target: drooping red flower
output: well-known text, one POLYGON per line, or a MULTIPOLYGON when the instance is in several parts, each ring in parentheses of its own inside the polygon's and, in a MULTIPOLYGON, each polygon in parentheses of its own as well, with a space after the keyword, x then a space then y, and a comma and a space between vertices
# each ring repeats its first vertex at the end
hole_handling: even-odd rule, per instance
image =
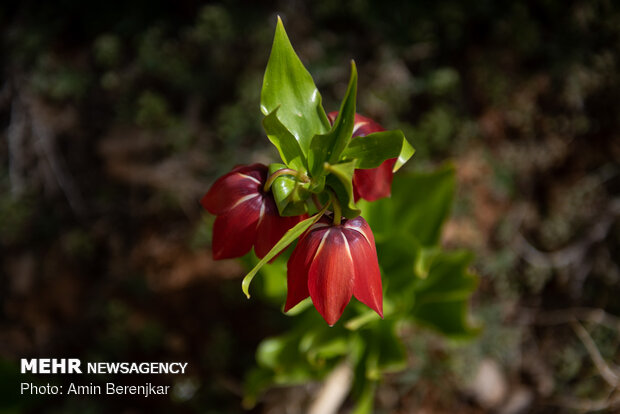
POLYGON ((259 258, 263 258, 288 230, 306 216, 283 217, 279 215, 272 193, 263 191, 268 174, 268 168, 262 164, 253 165, 236 167, 229 173, 217 179, 201 201, 202 206, 211 213, 217 216, 214 224, 212 245, 213 255, 215 260, 240 257, 248 253, 253 245, 256 254, 259 258))
MULTIPOLYGON (((378 167, 371 169, 356 169, 354 173, 353 182, 353 186, 355 201, 357 201, 361 198, 371 201, 390 196, 391 192, 391 185, 393 177, 393 167, 398 159, 394 158, 385 161, 378 167)), ((352 138, 364 136, 375 132, 386 131, 380 125, 371 119, 355 113, 353 133, 352 138)), ((338 114, 337 110, 328 114, 329 120, 333 124, 338 114)))
POLYGON ((304 299, 310 296, 315 307, 330 326, 334 325, 341 316, 352 295, 383 317, 382 285, 373 233, 365 220, 359 216, 351 220, 343 219, 342 225, 334 225, 325 217, 311 227, 300 239, 288 262, 287 275, 288 292, 284 311, 288 311, 304 299))

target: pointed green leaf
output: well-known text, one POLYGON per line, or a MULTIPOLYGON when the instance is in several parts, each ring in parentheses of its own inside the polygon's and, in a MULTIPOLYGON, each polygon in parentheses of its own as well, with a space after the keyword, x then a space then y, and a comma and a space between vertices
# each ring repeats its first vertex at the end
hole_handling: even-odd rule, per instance
POLYGON ((361 213, 360 209, 356 206, 353 194, 352 180, 355 168, 356 161, 350 161, 352 162, 341 163, 328 166, 327 170, 329 173, 326 180, 326 185, 330 186, 334 191, 342 209, 342 215, 350 219, 356 217, 361 213))
POLYGON ((407 161, 413 154, 413 152, 409 153, 409 148, 413 149, 407 142, 401 130, 392 130, 373 133, 352 139, 342 156, 344 160, 358 159, 357 168, 364 169, 379 167, 385 160, 395 158, 404 159, 403 163, 407 161), (404 147, 406 147, 407 155, 402 152, 404 147))
POLYGON ((285 126, 281 123, 277 116, 277 112, 280 107, 277 107, 263 119, 262 123, 269 139, 278 151, 283 162, 290 168, 300 171, 307 172, 306 159, 302 150, 298 142, 285 126))
POLYGON ((351 74, 346 94, 342 101, 338 115, 331 129, 328 133, 314 136, 310 145, 310 151, 308 155, 308 162, 310 169, 311 175, 315 177, 319 176, 323 172, 325 162, 332 164, 337 163, 340 159, 342 153, 348 145, 353 131, 356 106, 357 72, 354 61, 351 61, 351 74))
POLYGON ((329 205, 327 203, 320 212, 311 217, 300 222, 286 232, 284 235, 266 255, 256 265, 244 278, 242 282, 242 289, 244 293, 248 298, 250 297, 249 288, 252 280, 260 268, 268 262, 300 236, 311 226, 319 220, 326 210, 329 205))
POLYGON ((264 77, 261 95, 261 110, 266 116, 279 107, 277 117, 285 128, 295 137, 303 153, 307 154, 312 137, 317 134, 323 134, 329 130, 329 122, 321 103, 321 97, 310 74, 305 68, 292 47, 279 16, 271 52, 264 77))
POLYGON ((398 171, 415 153, 415 149, 410 144, 404 136, 403 137, 402 146, 396 162, 393 168, 393 172, 398 171))

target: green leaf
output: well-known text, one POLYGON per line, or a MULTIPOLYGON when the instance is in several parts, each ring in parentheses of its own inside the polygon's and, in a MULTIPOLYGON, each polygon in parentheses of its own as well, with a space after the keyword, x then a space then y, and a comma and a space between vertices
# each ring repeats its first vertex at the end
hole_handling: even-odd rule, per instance
MULTIPOLYGON (((285 128, 292 134, 299 144, 302 152, 307 155, 312 137, 317 134, 323 134, 330 129, 329 122, 321 103, 321 97, 310 74, 305 68, 292 47, 279 16, 271 52, 264 77, 261 95, 261 110, 265 116, 269 114, 279 107, 277 117, 285 128)), ((291 159, 296 159, 293 154, 291 159)), ((287 138, 279 138, 280 141, 287 138)), ((285 157, 289 159, 289 153, 285 157)))
POLYGON ((425 279, 418 279, 414 289, 416 301, 413 310, 413 316, 419 322, 455 339, 467 339, 473 337, 479 332, 479 328, 472 325, 468 320, 468 302, 477 285, 477 276, 467 272, 467 266, 473 258, 472 253, 461 251, 447 253, 443 252, 437 254, 430 268, 428 275, 425 279))
POLYGON ((389 372, 396 372, 405 369, 407 362, 407 354, 404 346, 397 334, 396 325, 396 321, 392 320, 377 323, 374 336, 377 343, 377 347, 379 354, 377 366, 382 373, 389 372))
MULTIPOLYGON (((379 166, 386 160, 394 158, 398 158, 397 164, 401 162, 398 167, 402 166, 415 152, 404 136, 403 132, 399 130, 372 133, 352 139, 343 154, 343 160, 358 160, 357 168, 364 169, 375 168, 379 166)), ((394 172, 398 169, 395 164, 394 172)))
POLYGON ((449 215, 452 204, 455 187, 454 167, 448 166, 438 171, 430 173, 419 173, 401 176, 395 179, 392 186, 392 200, 394 200, 393 221, 393 231, 406 232, 415 237, 422 246, 433 246, 438 244, 443 225, 449 215))
MULTIPOLYGON (((301 183, 293 176, 285 174, 276 178, 272 184, 271 188, 280 216, 295 216, 303 214, 307 212, 307 205, 305 201, 308 197, 309 193, 305 187, 309 186, 301 183)), ((270 175, 282 169, 287 167, 282 164, 271 164, 269 167, 269 173, 270 175)))
POLYGON ((342 215, 350 219, 356 217, 362 212, 356 206, 353 194, 352 180, 356 162, 354 161, 331 165, 328 168, 329 175, 327 177, 326 182, 334 191, 342 209, 342 215))
POLYGON ((300 222, 286 232, 284 235, 266 255, 254 267, 244 278, 242 282, 242 289, 244 293, 248 298, 250 297, 249 288, 252 280, 260 268, 267 263, 296 239, 300 236, 311 226, 319 220, 326 210, 329 205, 327 203, 320 212, 311 217, 300 222))
POLYGON ((289 167, 298 171, 307 172, 306 158, 298 142, 285 126, 281 123, 277 116, 277 112, 280 107, 276 107, 273 111, 266 115, 262 122, 264 128, 270 141, 277 149, 283 162, 289 167))
POLYGON ((397 160, 393 168, 393 172, 397 171, 415 154, 415 150, 403 135, 402 147, 397 160))
POLYGON ((375 396, 377 385, 377 381, 365 380, 365 383, 359 396, 354 403, 356 404, 352 414, 371 414, 374 408, 375 396))
POLYGON ((351 61, 351 74, 347 90, 340 107, 340 110, 332 128, 328 133, 314 136, 310 145, 310 151, 308 155, 308 161, 311 175, 316 178, 323 172, 325 163, 336 164, 340 159, 342 153, 348 145, 352 135, 356 108, 357 73, 354 61, 351 61))
POLYGON ((256 359, 260 367, 269 369, 274 373, 273 378, 273 383, 278 384, 292 384, 305 382, 315 378, 317 373, 313 366, 300 355, 299 348, 300 337, 298 333, 293 331, 283 335, 266 339, 260 343, 256 355, 256 359))
POLYGON ((334 334, 333 330, 331 329, 316 329, 310 330, 304 334, 299 343, 299 351, 307 356, 308 362, 314 365, 319 365, 324 364, 326 360, 347 355, 351 351, 347 336, 334 334))

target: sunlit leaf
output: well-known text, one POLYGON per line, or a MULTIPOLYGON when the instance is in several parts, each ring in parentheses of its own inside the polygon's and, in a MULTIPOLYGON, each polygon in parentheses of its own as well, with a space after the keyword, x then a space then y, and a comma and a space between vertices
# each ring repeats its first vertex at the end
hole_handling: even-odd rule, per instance
MULTIPOLYGON (((352 139, 343 154, 343 160, 358 160, 357 168, 365 169, 378 167, 386 160, 394 158, 398 158, 397 164, 399 168, 403 164, 413 155, 414 151, 400 130, 376 132, 352 139)), ((395 164, 394 172, 398 169, 395 164)))
POLYGON ((334 164, 340 160, 342 153, 348 145, 352 135, 356 108, 357 74, 355 63, 351 61, 351 74, 346 94, 342 101, 338 115, 331 129, 328 133, 314 136, 311 142, 308 158, 311 175, 318 177, 323 171, 325 163, 334 164))
POLYGON ((403 135, 402 146, 396 162, 393 168, 393 172, 397 171, 414 155, 415 151, 413 147, 403 135))
MULTIPOLYGON (((326 133, 330 128, 329 121, 321 104, 321 97, 310 74, 305 68, 292 47, 280 18, 278 18, 274 39, 271 52, 264 77, 261 95, 261 110, 264 115, 268 115, 278 108, 277 117, 284 127, 292 134, 299 144, 301 151, 307 155, 311 140, 314 135, 326 133)), ((295 159, 295 155, 290 156, 286 153, 285 158, 295 159)), ((279 138, 280 145, 284 142, 285 138, 279 138)))
POLYGON ((265 116, 262 123, 269 139, 277 149, 283 162, 290 168, 299 171, 307 172, 306 159, 302 150, 297 140, 280 121, 277 116, 277 112, 280 107, 276 107, 272 112, 265 116))

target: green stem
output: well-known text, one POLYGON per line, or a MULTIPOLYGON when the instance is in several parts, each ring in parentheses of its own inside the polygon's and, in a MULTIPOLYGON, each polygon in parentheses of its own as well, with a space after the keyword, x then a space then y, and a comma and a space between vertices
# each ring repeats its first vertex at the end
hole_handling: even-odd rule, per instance
POLYGON ((333 223, 335 225, 339 225, 341 224, 342 212, 341 206, 334 193, 332 191, 331 195, 331 199, 333 207, 333 214, 334 212, 333 223))
POLYGON ((293 176, 300 181, 305 182, 309 182, 309 179, 305 173, 296 171, 292 169, 285 168, 277 171, 270 175, 266 181, 264 187, 265 192, 269 191, 274 181, 279 177, 283 175, 289 175, 293 176))

